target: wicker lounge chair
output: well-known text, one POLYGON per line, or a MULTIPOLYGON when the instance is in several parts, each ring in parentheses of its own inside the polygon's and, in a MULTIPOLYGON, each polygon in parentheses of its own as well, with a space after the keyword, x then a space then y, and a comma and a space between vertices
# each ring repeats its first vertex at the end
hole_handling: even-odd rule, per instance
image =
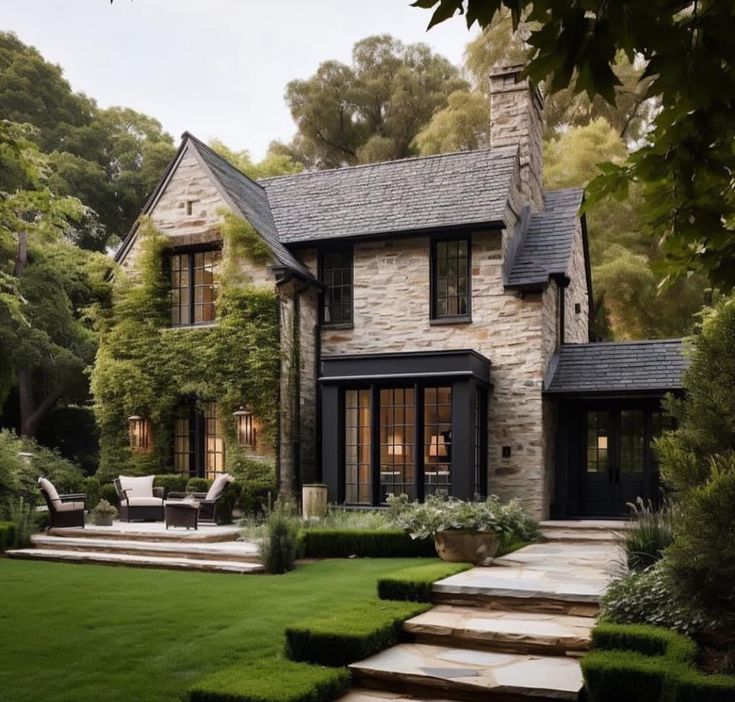
POLYGON ((86 494, 73 494, 59 495, 53 484, 45 478, 38 478, 39 487, 47 503, 49 515, 49 528, 78 527, 84 527, 84 516, 86 505, 86 494))
POLYGON ((191 493, 171 492, 168 496, 168 500, 174 501, 187 500, 197 503, 199 507, 198 522, 203 523, 216 524, 216 510, 217 504, 224 494, 228 484, 232 483, 235 479, 230 475, 224 472, 216 478, 209 489, 208 493, 198 492, 191 493))
POLYGON ((162 521, 164 517, 164 511, 163 488, 153 487, 154 475, 139 477, 119 476, 114 482, 120 502, 119 510, 121 521, 162 521))

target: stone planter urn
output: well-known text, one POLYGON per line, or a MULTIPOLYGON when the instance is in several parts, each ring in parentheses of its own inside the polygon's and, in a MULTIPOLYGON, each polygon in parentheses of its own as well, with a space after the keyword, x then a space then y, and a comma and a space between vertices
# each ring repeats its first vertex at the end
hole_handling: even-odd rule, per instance
POLYGON ((434 537, 435 547, 438 555, 442 560, 450 562, 469 562, 479 566, 485 566, 490 565, 499 547, 499 536, 493 532, 481 532, 461 530, 444 530, 436 533, 434 537))
POLYGON ((97 526, 113 526, 113 517, 106 515, 94 515, 94 524, 97 526))

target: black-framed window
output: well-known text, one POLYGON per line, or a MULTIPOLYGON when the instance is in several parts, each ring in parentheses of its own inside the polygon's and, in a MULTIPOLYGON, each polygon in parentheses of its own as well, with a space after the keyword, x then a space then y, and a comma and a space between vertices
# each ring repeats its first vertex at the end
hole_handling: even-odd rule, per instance
POLYGON ((351 247, 322 253, 320 266, 321 274, 321 281, 325 286, 323 295, 322 314, 322 320, 325 325, 351 324, 353 320, 353 253, 351 247))
POLYGON ((431 247, 431 319, 436 320, 469 320, 471 312, 470 242, 468 237, 461 238, 433 239, 431 247))
POLYGON ((215 306, 217 294, 216 275, 222 252, 218 249, 186 252, 171 254, 169 260, 171 291, 171 326, 186 326, 210 323, 215 320, 215 306))

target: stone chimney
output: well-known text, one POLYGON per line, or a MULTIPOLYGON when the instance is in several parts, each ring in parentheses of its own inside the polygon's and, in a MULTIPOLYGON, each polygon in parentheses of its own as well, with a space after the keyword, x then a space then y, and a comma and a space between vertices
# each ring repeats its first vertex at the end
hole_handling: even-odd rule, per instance
POLYGON ((543 101, 537 88, 531 86, 527 79, 519 77, 524 68, 524 64, 500 65, 493 66, 490 75, 490 95, 491 117, 490 140, 491 148, 499 148, 519 144, 521 187, 525 202, 529 204, 533 210, 543 210, 543 101))

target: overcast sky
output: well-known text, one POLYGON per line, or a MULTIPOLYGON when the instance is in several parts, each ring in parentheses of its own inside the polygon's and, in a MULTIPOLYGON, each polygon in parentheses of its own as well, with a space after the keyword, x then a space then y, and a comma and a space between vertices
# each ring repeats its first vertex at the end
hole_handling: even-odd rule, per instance
POLYGON ((158 118, 175 139, 186 129, 205 141, 217 136, 234 149, 248 149, 255 158, 262 157, 272 139, 289 140, 296 129, 282 97, 288 80, 310 76, 322 60, 335 59, 349 63, 353 42, 375 33, 390 33, 406 42, 423 41, 459 65, 465 45, 472 36, 461 17, 426 32, 430 12, 409 7, 409 0, 117 0, 111 5, 108 0, 0 0, 0 29, 13 31, 25 42, 34 45, 48 60, 60 64, 73 88, 95 98, 100 106, 124 105, 158 118))

